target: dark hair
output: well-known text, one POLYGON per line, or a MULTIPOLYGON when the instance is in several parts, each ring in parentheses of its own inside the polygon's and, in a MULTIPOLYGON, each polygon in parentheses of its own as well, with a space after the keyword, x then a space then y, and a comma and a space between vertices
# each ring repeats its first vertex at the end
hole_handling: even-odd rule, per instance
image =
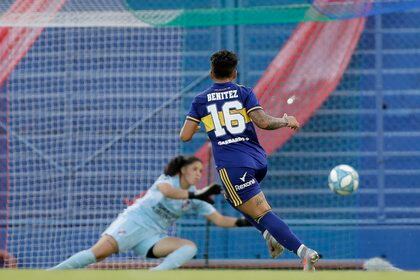
POLYGON ((166 175, 173 176, 179 173, 182 167, 191 164, 195 162, 200 162, 202 161, 198 158, 194 156, 185 157, 181 155, 178 156, 173 158, 169 161, 169 163, 165 166, 164 173, 166 175))
POLYGON ((212 55, 210 60, 211 62, 211 67, 214 77, 218 79, 228 78, 232 76, 233 73, 236 69, 238 63, 238 59, 236 54, 227 50, 220 50, 212 55))

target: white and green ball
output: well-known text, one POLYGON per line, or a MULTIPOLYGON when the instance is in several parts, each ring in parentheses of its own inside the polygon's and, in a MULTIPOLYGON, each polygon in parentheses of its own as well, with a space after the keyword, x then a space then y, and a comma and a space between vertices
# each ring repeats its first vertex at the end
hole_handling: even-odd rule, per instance
POLYGON ((340 195, 350 195, 358 189, 359 183, 359 175, 355 169, 348 165, 338 165, 331 170, 329 176, 328 180, 329 188, 334 192, 340 195))

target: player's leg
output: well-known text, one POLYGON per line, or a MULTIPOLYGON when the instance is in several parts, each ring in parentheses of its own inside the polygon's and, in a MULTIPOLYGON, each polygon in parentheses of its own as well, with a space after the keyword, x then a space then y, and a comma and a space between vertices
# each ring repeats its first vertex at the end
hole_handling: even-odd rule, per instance
MULTIPOLYGON (((271 207, 266 200, 266 199, 260 188, 259 183, 263 178, 266 172, 266 168, 263 168, 261 172, 250 168, 219 168, 219 174, 226 192, 226 196, 230 204, 241 213, 258 229, 263 233, 267 230, 270 232, 269 228, 266 227, 264 222, 260 223, 257 219, 265 214, 271 212, 271 207)), ((275 238, 287 248, 292 251, 296 251, 298 249, 293 250, 296 244, 289 246, 288 247, 277 239, 275 235, 271 233, 275 238)), ((297 241, 297 248, 301 243, 297 241)))
POLYGON ((259 182, 262 181, 267 172, 267 168, 262 168, 258 170, 247 168, 219 168, 219 173, 225 192, 225 199, 239 212, 257 229, 261 232, 266 242, 270 254, 272 258, 276 258, 282 254, 285 248, 273 238, 269 232, 260 224, 255 221, 252 217, 238 210, 236 207, 246 200, 252 197, 256 194, 260 192, 259 186, 259 182))
POLYGON ((94 255, 97 262, 104 260, 104 259, 113 254, 118 252, 119 251, 117 242, 112 236, 105 234, 100 239, 94 246, 92 246, 91 250, 94 255))
POLYGON ((244 214, 253 218, 258 225, 257 228, 261 231, 266 230, 282 245, 289 250, 297 254, 309 267, 312 263, 305 261, 309 255, 314 259, 313 264, 318 256, 315 251, 307 249, 284 222, 276 215, 271 211, 271 207, 268 203, 260 188, 259 183, 264 177, 266 173, 266 167, 258 170, 247 168, 220 168, 219 173, 229 202, 237 209, 244 214))
POLYGON ((271 207, 268 203, 263 193, 261 192, 237 207, 240 211, 254 218, 256 222, 266 229, 277 241, 290 251, 293 252, 301 258, 304 266, 304 270, 314 270, 314 264, 318 261, 319 257, 317 252, 305 246, 290 229, 287 224, 271 211, 271 207))
MULTIPOLYGON (((284 253, 284 247, 279 243, 277 241, 266 229, 259 224, 251 217, 239 211, 251 224, 261 232, 266 242, 269 253, 272 258, 276 258, 280 256, 284 253)), ((267 172, 267 167, 266 167, 256 170, 254 176, 258 183, 260 183, 264 178, 267 172)))
POLYGON ((79 269, 87 266, 91 264, 104 259, 114 253, 118 252, 118 247, 117 243, 114 238, 108 235, 103 235, 93 247, 87 250, 81 251, 72 256, 56 266, 50 269, 51 270, 79 269))
POLYGON ((286 224, 276 215, 271 211, 271 207, 266 200, 265 195, 261 192, 242 204, 237 207, 240 211, 247 215, 251 216, 260 226, 264 228, 280 243, 289 250, 293 252, 297 253, 298 249, 303 243, 294 235, 286 224))
POLYGON ((266 242, 267 247, 270 255, 272 258, 276 258, 280 256, 284 253, 284 248, 266 229, 263 233, 263 236, 266 242))
POLYGON ((163 262, 156 266, 150 270, 157 271, 174 269, 179 267, 194 257, 197 251, 197 247, 192 241, 184 239, 173 237, 169 237, 159 238, 159 236, 155 236, 141 242, 132 249, 137 255, 141 256, 145 256, 148 258, 164 258, 163 262))
POLYGON ((164 261, 159 265, 151 270, 159 271, 160 270, 167 270, 177 268, 193 258, 196 254, 197 250, 195 243, 189 240, 172 237, 167 238, 163 239, 154 245, 152 251, 154 256, 159 257, 157 258, 165 257, 164 261))
POLYGON ((91 248, 77 253, 50 270, 63 269, 74 269, 86 267, 90 264, 100 261, 111 255, 120 251, 126 251, 134 247, 143 238, 143 234, 147 229, 137 223, 131 219, 124 216, 119 216, 104 232, 98 242, 91 248))
POLYGON ((276 258, 283 254, 284 250, 284 247, 279 243, 277 241, 262 225, 256 222, 253 218, 248 215, 247 215, 235 208, 240 214, 246 218, 248 222, 261 232, 262 235, 266 242, 267 247, 270 255, 272 258, 276 258))

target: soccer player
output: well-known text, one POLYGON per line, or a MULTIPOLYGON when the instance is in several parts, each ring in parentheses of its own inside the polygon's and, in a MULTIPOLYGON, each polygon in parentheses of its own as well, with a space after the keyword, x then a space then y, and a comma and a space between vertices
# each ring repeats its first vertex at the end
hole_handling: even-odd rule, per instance
POLYGON ((215 184, 197 191, 194 185, 200 180, 202 172, 202 162, 197 158, 192 156, 188 157, 179 156, 172 159, 166 166, 162 175, 156 180, 143 197, 137 200, 122 213, 118 217, 103 233, 99 240, 92 248, 77 253, 49 270, 82 268, 102 260, 115 253, 131 250, 138 256, 150 258, 164 258, 163 262, 151 270, 166 270, 178 268, 189 260, 193 258, 197 251, 197 247, 192 241, 175 237, 167 236, 168 227, 184 214, 188 212, 194 212, 202 215, 219 227, 238 227, 251 226, 245 218, 238 218, 221 215, 210 203, 215 203, 210 196, 221 193, 221 187, 215 184))
POLYGON ((238 60, 235 53, 222 49, 211 56, 211 67, 210 76, 214 82, 212 86, 195 97, 180 133, 181 140, 189 141, 200 128, 199 123, 203 122, 208 136, 212 143, 214 159, 229 202, 235 208, 244 214, 245 218, 263 233, 266 231, 287 249, 293 252, 301 258, 304 270, 311 271, 315 269, 315 264, 320 257, 317 252, 305 246, 276 214, 272 212, 269 204, 260 188, 260 183, 266 175, 267 169, 266 153, 259 143, 253 123, 262 129, 271 130, 287 127, 295 130, 299 128, 299 124, 295 117, 285 114, 280 118, 274 117, 265 113, 252 90, 244 86, 233 83, 236 78, 238 60))

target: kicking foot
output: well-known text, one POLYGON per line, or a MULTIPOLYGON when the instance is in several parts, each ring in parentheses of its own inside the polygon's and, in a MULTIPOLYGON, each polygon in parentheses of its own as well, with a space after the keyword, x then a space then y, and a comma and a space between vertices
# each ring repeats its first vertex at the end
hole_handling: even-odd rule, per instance
POLYGON ((302 262, 304 271, 315 271, 315 265, 316 263, 320 258, 319 254, 315 251, 309 248, 306 248, 305 246, 304 250, 306 250, 303 254, 302 262))

